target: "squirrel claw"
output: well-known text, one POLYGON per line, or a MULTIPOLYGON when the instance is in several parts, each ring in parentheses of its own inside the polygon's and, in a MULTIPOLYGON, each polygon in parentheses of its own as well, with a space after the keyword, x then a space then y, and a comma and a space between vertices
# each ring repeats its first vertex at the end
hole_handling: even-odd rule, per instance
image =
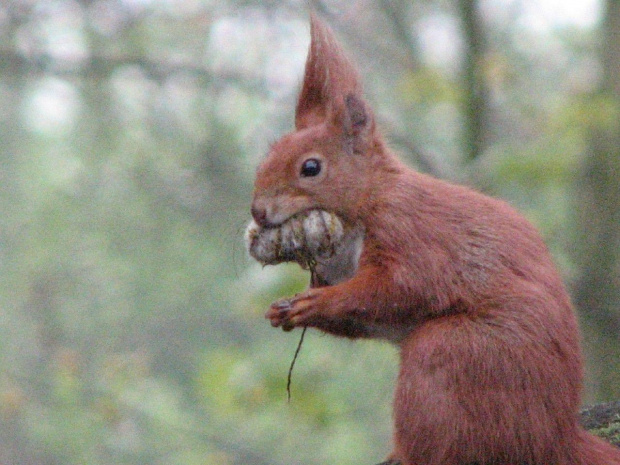
POLYGON ((282 323, 282 330, 285 332, 289 332, 293 330, 295 326, 290 321, 286 321, 282 323))
POLYGON ((282 326, 285 331, 289 330, 293 328, 288 329, 290 325, 290 322, 287 322, 288 318, 287 315, 292 309, 292 302, 288 299, 282 299, 273 303, 268 311, 264 316, 271 321, 271 325, 274 327, 282 326))
POLYGON ((281 314, 285 313, 291 310, 292 306, 292 303, 290 299, 282 299, 275 302, 271 305, 271 309, 276 310, 281 314))
POLYGON ((304 326, 305 315, 310 311, 311 301, 315 299, 317 295, 315 292, 306 292, 291 298, 281 299, 271 304, 269 311, 264 316, 270 320, 273 327, 282 327, 283 330, 288 332, 298 326, 304 326))

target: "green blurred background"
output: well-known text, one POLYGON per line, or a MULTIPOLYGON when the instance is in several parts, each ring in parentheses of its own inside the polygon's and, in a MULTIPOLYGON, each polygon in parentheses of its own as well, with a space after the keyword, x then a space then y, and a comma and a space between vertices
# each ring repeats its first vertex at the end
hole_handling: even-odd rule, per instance
POLYGON ((389 452, 391 395, 397 367, 397 349, 377 341, 349 342, 309 332, 293 375, 292 402, 286 404, 286 374, 300 334, 273 330, 262 316, 272 299, 303 290, 309 278, 294 266, 261 267, 248 258, 241 238, 249 217, 253 172, 270 143, 292 128, 293 112, 309 39, 308 12, 311 6, 332 26, 363 71, 368 97, 392 146, 416 169, 472 186, 510 201, 539 227, 560 266, 580 313, 587 356, 586 402, 620 399, 620 0, 443 0, 395 1, 3 0, 0 7, 0 464, 182 464, 186 465, 373 464, 389 452))

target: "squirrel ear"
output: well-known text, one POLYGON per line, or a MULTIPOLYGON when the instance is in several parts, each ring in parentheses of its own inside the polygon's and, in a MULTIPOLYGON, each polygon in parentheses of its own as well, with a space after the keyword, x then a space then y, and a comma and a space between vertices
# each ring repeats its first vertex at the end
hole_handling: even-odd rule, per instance
POLYGON ((298 130, 326 121, 334 108, 341 106, 346 95, 361 95, 361 83, 356 70, 339 45, 330 28, 312 13, 311 18, 311 41, 305 68, 304 78, 296 109, 295 120, 295 125, 298 130))
POLYGON ((375 126, 372 112, 364 100, 356 95, 351 93, 344 97, 344 105, 334 111, 331 119, 331 123, 336 130, 341 133, 344 139, 344 145, 346 153, 364 153, 372 142, 375 126))

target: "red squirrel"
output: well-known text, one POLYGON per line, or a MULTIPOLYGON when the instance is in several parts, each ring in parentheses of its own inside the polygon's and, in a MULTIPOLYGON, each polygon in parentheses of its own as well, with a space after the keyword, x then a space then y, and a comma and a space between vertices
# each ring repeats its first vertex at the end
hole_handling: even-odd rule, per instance
POLYGON ((276 142, 258 168, 251 211, 255 222, 262 228, 276 228, 298 213, 315 209, 334 213, 352 232, 343 251, 348 265, 329 274, 337 264, 327 264, 321 272, 324 276, 299 295, 274 302, 266 315, 275 328, 311 327, 340 337, 388 339, 400 348, 400 368, 394 399, 394 449, 387 462, 408 465, 620 465, 620 450, 585 432, 577 422, 582 388, 582 362, 577 321, 564 285, 536 228, 507 204, 467 188, 452 184, 412 170, 396 158, 382 138, 368 103, 364 100, 360 77, 327 26, 314 16, 311 20, 311 42, 295 116, 295 130, 276 142))

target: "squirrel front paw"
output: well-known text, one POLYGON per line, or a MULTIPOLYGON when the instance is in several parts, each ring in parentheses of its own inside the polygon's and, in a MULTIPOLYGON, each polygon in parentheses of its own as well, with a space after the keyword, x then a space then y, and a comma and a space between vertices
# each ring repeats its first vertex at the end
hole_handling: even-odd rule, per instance
POLYGON ((273 303, 265 316, 271 323, 272 327, 281 327, 285 331, 291 331, 294 327, 307 326, 311 321, 312 317, 316 312, 314 303, 319 294, 319 289, 311 289, 307 291, 290 298, 281 299, 273 303))
POLYGON ((273 327, 282 327, 284 331, 289 331, 293 329, 293 326, 290 325, 290 316, 289 314, 292 308, 292 299, 281 299, 271 304, 269 311, 265 314, 265 318, 269 319, 273 327))

